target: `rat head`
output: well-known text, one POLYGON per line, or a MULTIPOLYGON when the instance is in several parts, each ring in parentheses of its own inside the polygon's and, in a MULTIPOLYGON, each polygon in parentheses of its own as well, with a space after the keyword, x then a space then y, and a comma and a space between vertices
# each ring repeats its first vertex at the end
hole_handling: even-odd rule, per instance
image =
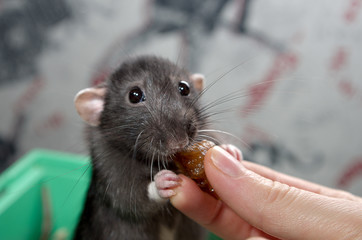
POLYGON ((93 88, 88 88, 79 92, 74 100, 78 112, 84 121, 99 131, 106 142, 113 147, 125 150, 142 158, 147 157, 159 156, 166 157, 171 155, 191 144, 198 139, 197 131, 205 125, 205 119, 200 113, 198 99, 203 86, 204 77, 199 74, 191 74, 165 59, 154 57, 142 57, 124 62, 110 77, 104 85, 93 88))

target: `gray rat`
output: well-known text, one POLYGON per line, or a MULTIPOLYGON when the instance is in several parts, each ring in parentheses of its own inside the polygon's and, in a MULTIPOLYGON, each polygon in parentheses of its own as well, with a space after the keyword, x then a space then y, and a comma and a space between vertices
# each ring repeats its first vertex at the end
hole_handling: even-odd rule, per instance
POLYGON ((81 117, 88 125, 86 129, 86 137, 90 150, 92 169, 92 177, 85 204, 75 235, 75 239, 186 239, 204 239, 206 235, 203 229, 174 208, 167 200, 167 189, 177 182, 177 175, 172 173, 176 171, 172 158, 175 153, 198 141, 212 137, 199 132, 207 127, 207 116, 200 106, 199 99, 202 94, 204 78, 201 74, 191 74, 168 60, 153 56, 143 56, 126 60, 109 78, 106 82, 98 86, 80 91, 75 98, 76 109, 81 117))

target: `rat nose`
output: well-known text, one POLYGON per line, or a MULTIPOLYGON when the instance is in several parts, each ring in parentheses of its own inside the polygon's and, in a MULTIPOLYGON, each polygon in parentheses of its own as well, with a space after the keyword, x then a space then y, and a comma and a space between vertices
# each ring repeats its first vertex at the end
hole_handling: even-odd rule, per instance
POLYGON ((172 138, 168 140, 167 144, 169 149, 173 151, 178 151, 183 149, 189 144, 189 140, 188 137, 183 137, 185 138, 172 138))

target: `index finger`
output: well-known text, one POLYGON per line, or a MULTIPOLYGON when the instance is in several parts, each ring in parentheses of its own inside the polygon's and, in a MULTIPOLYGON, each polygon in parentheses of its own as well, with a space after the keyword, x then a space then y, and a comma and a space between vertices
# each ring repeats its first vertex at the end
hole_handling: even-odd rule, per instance
POLYGON ((279 182, 301 189, 311 192, 330 197, 343 199, 355 201, 362 201, 361 198, 357 197, 350 193, 343 191, 330 188, 314 183, 294 177, 278 172, 266 167, 247 161, 243 161, 243 165, 248 169, 262 176, 271 180, 279 182))
POLYGON ((230 207, 242 218, 252 225, 274 236, 284 239, 353 239, 362 234, 360 229, 362 218, 361 211, 361 203, 354 201, 329 197, 318 194, 287 185, 283 183, 266 178, 248 169, 236 159, 220 147, 215 147, 208 151, 205 157, 205 171, 209 181, 217 193, 226 203, 230 207))

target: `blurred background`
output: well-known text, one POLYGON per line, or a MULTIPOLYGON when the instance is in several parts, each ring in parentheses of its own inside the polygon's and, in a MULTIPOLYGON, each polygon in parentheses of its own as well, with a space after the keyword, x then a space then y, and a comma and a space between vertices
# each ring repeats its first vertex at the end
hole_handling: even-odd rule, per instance
POLYGON ((4 170, 23 155, 34 148, 45 148, 86 155, 87 151, 83 137, 83 123, 74 109, 73 98, 79 90, 102 82, 112 70, 128 57, 144 54, 153 54, 165 57, 193 71, 206 75, 207 84, 216 82, 207 92, 203 100, 205 104, 216 101, 211 111, 219 114, 215 115, 213 128, 232 133, 235 137, 224 134, 225 140, 240 147, 247 159, 295 176, 362 195, 362 47, 362 0, 295 0, 182 0, 122 0, 0 0, 0 171, 4 170))

